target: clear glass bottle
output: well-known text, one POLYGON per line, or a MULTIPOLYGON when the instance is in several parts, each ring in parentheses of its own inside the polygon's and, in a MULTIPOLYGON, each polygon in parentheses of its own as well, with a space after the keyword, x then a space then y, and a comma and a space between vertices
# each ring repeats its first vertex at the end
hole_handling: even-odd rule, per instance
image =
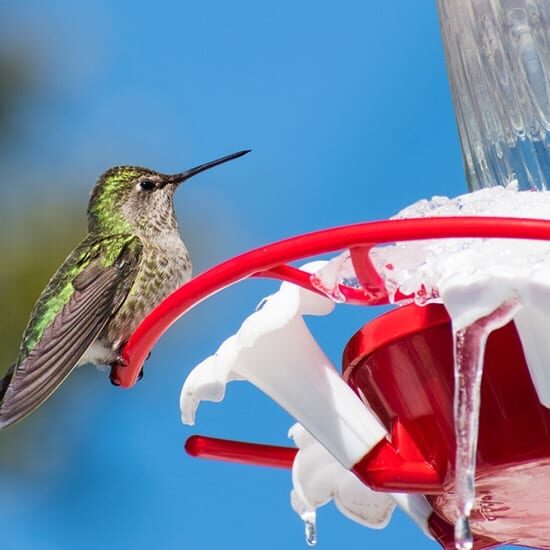
POLYGON ((498 185, 505 185, 516 181, 520 189, 544 190, 550 187, 550 0, 437 0, 443 39, 469 190, 498 185))

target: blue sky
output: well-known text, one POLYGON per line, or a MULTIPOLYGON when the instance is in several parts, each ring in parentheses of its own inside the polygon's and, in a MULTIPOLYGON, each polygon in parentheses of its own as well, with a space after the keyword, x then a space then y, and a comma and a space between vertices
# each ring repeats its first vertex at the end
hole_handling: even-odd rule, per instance
MULTIPOLYGON (((204 174, 180 190, 175 207, 198 272, 237 253, 291 235, 335 225, 385 218, 419 198, 460 194, 466 189, 434 2, 350 2, 277 1, 131 2, 99 0, 84 2, 24 0, 4 8, 4 33, 33 52, 42 92, 26 104, 20 145, 5 163, 4 174, 20 185, 12 200, 24 205, 33 186, 63 174, 63 183, 52 189, 53 196, 71 196, 84 206, 95 177, 112 164, 138 164, 173 173, 242 148, 254 149, 249 156, 204 174)), ((105 374, 81 368, 45 406, 46 412, 26 444, 19 470, 0 472, 0 502, 3 549, 221 548, 305 549, 302 523, 289 506, 290 472, 215 463, 188 458, 181 448, 193 431, 179 423, 178 397, 185 375, 235 330, 263 296, 273 291, 277 283, 250 280, 215 297, 179 321, 155 348, 142 382, 128 392, 111 387, 105 374)), ((244 384, 232 384, 223 404, 202 406, 195 429, 205 434, 284 444, 291 419, 264 395, 244 384)), ((318 538, 320 550, 375 547, 437 548, 400 512, 385 531, 370 531, 345 519, 330 505, 319 512, 318 538)), ((347 338, 379 311, 340 305, 332 316, 311 322, 316 336, 337 366, 347 338)))

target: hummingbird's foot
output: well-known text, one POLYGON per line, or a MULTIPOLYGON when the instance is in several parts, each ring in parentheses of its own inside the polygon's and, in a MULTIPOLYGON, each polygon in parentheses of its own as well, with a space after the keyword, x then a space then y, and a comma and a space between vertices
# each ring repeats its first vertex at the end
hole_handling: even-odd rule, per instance
POLYGON ((111 384, 117 387, 122 385, 116 376, 116 367, 124 367, 128 366, 128 362, 121 354, 117 354, 115 361, 111 362, 110 380, 111 384))
POLYGON ((124 367, 128 366, 129 363, 128 362, 121 354, 118 354, 114 363, 115 366, 119 366, 124 367))
POLYGON ((146 361, 148 361, 150 358, 152 353, 150 350, 145 360, 146 361))

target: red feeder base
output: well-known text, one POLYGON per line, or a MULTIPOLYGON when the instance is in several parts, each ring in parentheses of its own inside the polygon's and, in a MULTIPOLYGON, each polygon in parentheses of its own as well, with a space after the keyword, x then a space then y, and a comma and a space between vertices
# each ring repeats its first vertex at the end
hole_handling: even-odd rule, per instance
MULTIPOLYGON (((453 347, 450 320, 443 306, 433 305, 422 307, 411 305, 394 310, 368 324, 351 339, 344 352, 344 377, 364 402, 369 404, 390 432, 397 420, 405 428, 426 460, 434 466, 442 481, 441 489, 428 497, 435 511, 430 524, 433 533, 444 547, 453 547, 452 532, 455 516, 454 472, 455 446, 453 415, 453 347)), ((472 514, 471 527, 477 538, 476 548, 515 543, 540 548, 550 548, 550 411, 540 404, 524 358, 521 344, 514 325, 510 323, 490 336, 487 345, 481 393, 481 404, 476 479, 476 504, 472 514)))

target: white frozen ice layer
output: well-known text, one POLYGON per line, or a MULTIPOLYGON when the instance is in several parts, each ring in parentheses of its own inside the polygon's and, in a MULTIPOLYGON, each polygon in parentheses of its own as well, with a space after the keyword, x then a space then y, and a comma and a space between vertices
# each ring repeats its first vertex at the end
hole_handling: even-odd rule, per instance
MULTIPOLYGON (((531 287, 532 278, 541 275, 546 276, 550 267, 550 242, 506 239, 440 239, 403 243, 374 249, 370 254, 375 266, 384 279, 391 298, 398 289, 404 294, 413 294, 418 304, 438 299, 447 305, 456 328, 461 328, 492 311, 526 284, 531 287)), ((393 219, 442 217, 447 216, 484 216, 550 219, 550 192, 520 192, 513 188, 494 187, 463 195, 453 199, 445 197, 435 197, 430 200, 421 200, 398 213, 393 219)))
MULTIPOLYGON (((442 240, 397 244, 391 247, 377 249, 373 254, 373 260, 389 288, 399 288, 404 293, 421 291, 423 295, 438 297, 450 313, 455 331, 459 330, 488 315, 508 300, 518 299, 522 307, 514 318, 522 342, 530 372, 540 400, 546 406, 550 406, 550 375, 546 358, 550 356, 550 340, 547 336, 550 325, 550 242, 503 239, 446 239, 442 240), (387 269, 390 262, 394 269, 387 269)), ((410 206, 398 214, 396 218, 480 215, 550 219, 550 192, 520 192, 512 188, 493 187, 451 199, 439 196, 429 201, 424 200, 410 206)))
MULTIPOLYGON (((550 241, 534 241, 515 239, 473 239, 444 239, 404 242, 375 248, 369 253, 373 263, 384 281, 392 302, 398 290, 420 304, 435 302, 443 303, 451 316, 454 330, 459 330, 488 315, 508 300, 518 299, 522 307, 514 318, 524 349, 531 375, 541 401, 545 406, 550 407, 550 370, 545 359, 550 356, 550 340, 547 336, 550 325, 550 241)), ((483 189, 454 198, 435 197, 430 200, 423 199, 399 212, 393 219, 446 217, 451 216, 484 216, 550 219, 550 192, 518 191, 514 186, 483 189)), ((353 269, 348 251, 333 260, 317 274, 328 294, 334 297, 338 283, 348 280, 353 269)))

